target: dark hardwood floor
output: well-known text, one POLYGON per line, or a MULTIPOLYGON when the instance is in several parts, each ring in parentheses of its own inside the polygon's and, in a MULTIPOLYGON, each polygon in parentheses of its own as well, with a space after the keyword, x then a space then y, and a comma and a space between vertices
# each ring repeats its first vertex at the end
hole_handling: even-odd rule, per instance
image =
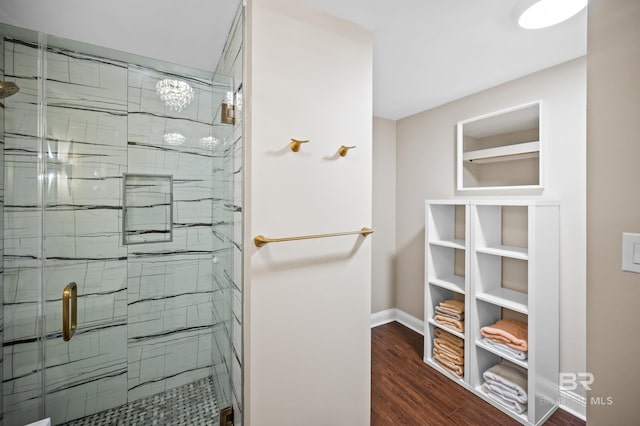
MULTIPOLYGON (((392 322, 372 329, 372 374, 371 425, 377 426, 404 425, 464 426, 471 425, 503 426, 520 425, 516 421, 452 381, 423 362, 423 336, 396 322, 392 322)), ((585 422, 561 410, 557 410, 544 425, 551 426, 572 426, 585 425, 585 422)))

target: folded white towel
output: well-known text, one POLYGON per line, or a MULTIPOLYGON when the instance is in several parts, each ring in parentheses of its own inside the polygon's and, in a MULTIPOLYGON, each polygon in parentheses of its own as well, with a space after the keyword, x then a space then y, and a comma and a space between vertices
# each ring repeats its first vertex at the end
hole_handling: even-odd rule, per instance
POLYGON ((486 337, 482 339, 483 343, 499 352, 513 357, 520 360, 526 360, 528 356, 526 352, 517 350, 506 345, 502 343, 497 342, 489 338, 486 337))
POLYGON ((515 401, 522 403, 527 403, 528 399, 527 395, 522 395, 517 392, 512 388, 504 385, 502 383, 491 381, 487 381, 482 384, 495 393, 508 400, 515 401))
POLYGON ((493 400, 511 410, 519 414, 526 412, 528 407, 527 403, 521 403, 517 401, 511 399, 505 398, 502 395, 495 393, 488 387, 486 382, 481 386, 486 395, 493 400))
MULTIPOLYGON (((501 363, 493 366, 483 373, 483 378, 491 384, 496 383, 502 385, 502 388, 508 388, 509 390, 508 394, 516 395, 514 401, 519 401, 526 402, 528 398, 527 394, 528 390, 528 383, 526 371, 512 364, 501 363)), ((508 392, 502 392, 506 395, 508 392)))

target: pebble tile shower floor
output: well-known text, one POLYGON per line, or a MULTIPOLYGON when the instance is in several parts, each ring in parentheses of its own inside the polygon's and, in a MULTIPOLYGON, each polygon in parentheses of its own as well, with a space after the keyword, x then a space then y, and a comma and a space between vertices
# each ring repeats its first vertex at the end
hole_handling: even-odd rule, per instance
POLYGON ((217 425, 219 421, 219 413, 213 389, 213 380, 209 377, 167 391, 150 397, 135 401, 63 424, 67 426, 102 426, 121 425, 125 426, 168 425, 182 426, 201 425, 217 425))

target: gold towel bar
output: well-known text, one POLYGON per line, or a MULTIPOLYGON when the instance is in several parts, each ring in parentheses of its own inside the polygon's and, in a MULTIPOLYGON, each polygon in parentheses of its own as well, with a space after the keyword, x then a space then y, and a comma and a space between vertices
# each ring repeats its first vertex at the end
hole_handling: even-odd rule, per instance
POLYGON ((374 230, 366 227, 364 227, 358 231, 325 234, 311 235, 291 237, 281 238, 268 238, 262 235, 254 236, 254 243, 257 247, 261 247, 266 244, 276 242, 280 242, 311 239, 331 237, 360 234, 365 237, 370 234, 374 232, 374 230))

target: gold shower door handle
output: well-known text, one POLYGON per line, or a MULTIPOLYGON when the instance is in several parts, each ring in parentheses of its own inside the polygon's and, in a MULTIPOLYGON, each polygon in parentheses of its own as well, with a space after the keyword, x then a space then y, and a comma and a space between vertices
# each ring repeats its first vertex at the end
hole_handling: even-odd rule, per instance
POLYGON ((63 335, 64 341, 69 341, 75 333, 77 326, 77 286, 75 282, 71 282, 64 288, 62 297, 63 335))

